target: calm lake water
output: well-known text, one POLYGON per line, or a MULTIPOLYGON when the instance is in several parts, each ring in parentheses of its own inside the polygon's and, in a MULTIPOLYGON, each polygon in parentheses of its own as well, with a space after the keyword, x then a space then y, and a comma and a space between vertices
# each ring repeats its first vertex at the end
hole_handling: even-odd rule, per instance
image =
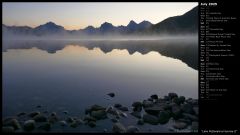
MULTIPOLYGON (((148 98, 151 94, 157 94, 161 97, 171 92, 174 92, 185 97, 198 98, 198 73, 197 68, 198 54, 197 41, 179 40, 160 40, 158 41, 63 41, 26 41, 4 42, 2 55, 3 59, 3 117, 15 115, 20 112, 28 112, 36 109, 36 105, 42 105, 42 110, 54 111, 60 113, 65 110, 69 111, 69 114, 75 116, 83 116, 85 108, 93 104, 106 105, 112 105, 117 102, 130 107, 133 101, 141 101, 148 98), (117 95, 112 99, 105 94, 113 92, 117 95)), ((105 124, 97 126, 94 130, 100 132, 104 128, 109 129, 109 124, 113 123, 109 120, 102 120, 105 124)), ((148 125, 140 128, 156 128, 156 131, 167 131, 166 125, 157 127, 148 125)), ((136 123, 136 119, 131 119, 121 122, 127 125, 131 125, 131 123, 136 123)), ((89 127, 81 127, 70 130, 83 131, 89 131, 89 127)))

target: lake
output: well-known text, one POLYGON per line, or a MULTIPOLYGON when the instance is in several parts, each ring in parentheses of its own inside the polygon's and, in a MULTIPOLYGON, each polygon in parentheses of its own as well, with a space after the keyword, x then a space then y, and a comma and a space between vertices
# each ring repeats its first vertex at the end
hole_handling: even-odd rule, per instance
MULTIPOLYGON (((9 41, 3 42, 2 60, 3 60, 2 70, 3 88, 3 117, 16 115, 20 112, 30 112, 35 109, 37 105, 42 105, 41 111, 58 112, 62 117, 66 117, 61 112, 67 110, 71 116, 83 116, 85 108, 94 104, 105 105, 111 105, 118 103, 131 107, 132 102, 147 99, 150 95, 155 94, 162 97, 170 92, 174 92, 184 97, 198 99, 198 47, 197 40, 177 39, 179 40, 135 40, 131 41, 127 40, 106 40, 96 41, 58 40, 44 41, 40 40, 18 41, 9 41), (106 94, 114 91, 116 96, 113 99, 106 94)), ((112 123, 104 119, 100 125, 93 129, 85 126, 74 129, 66 127, 66 131, 95 131, 102 131, 103 128, 110 129, 108 125, 112 123)), ((168 132, 167 125, 164 125, 156 127, 151 125, 146 125, 141 128, 146 131, 150 126, 155 132, 168 132)), ((137 121, 133 119, 122 120, 122 123, 129 125, 137 121)), ((55 128, 53 131, 61 131, 62 129, 55 128)))

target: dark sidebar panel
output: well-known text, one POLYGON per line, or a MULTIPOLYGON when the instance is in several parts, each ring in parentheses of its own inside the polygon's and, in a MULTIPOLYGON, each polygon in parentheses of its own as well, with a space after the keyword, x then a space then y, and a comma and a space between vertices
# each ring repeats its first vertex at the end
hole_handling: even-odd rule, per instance
POLYGON ((199 133, 237 133, 239 129, 239 124, 237 125, 239 117, 239 95, 237 94, 239 90, 239 45, 240 45, 238 41, 239 37, 239 19, 237 15, 239 8, 237 3, 226 2, 220 1, 214 2, 199 2, 199 91, 200 107, 199 111, 200 117, 199 133))

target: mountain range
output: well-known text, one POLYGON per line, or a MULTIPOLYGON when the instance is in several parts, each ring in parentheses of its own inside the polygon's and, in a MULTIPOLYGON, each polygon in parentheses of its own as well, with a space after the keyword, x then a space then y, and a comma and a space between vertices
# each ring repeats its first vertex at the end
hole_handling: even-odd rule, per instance
POLYGON ((67 30, 63 27, 54 23, 55 22, 48 22, 45 24, 33 28, 26 26, 9 26, 2 24, 2 28, 3 36, 8 36, 8 34, 15 35, 33 35, 37 36, 56 35, 129 35, 134 34, 138 35, 161 34, 175 34, 192 33, 196 33, 198 29, 198 6, 180 16, 178 16, 170 17, 156 24, 152 24, 151 22, 145 20, 139 23, 137 23, 132 20, 129 22, 127 26, 115 26, 108 22, 104 22, 100 27, 96 28, 92 26, 89 26, 83 29, 75 30, 67 30))

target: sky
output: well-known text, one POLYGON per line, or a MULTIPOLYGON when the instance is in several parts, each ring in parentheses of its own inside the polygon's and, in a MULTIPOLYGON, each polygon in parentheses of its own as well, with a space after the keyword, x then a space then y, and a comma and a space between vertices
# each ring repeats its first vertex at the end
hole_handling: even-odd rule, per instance
POLYGON ((101 23, 107 22, 111 23, 115 26, 123 25, 126 26, 133 19, 137 24, 145 20, 149 21, 154 24, 155 24, 169 17, 174 16, 181 15, 198 5, 198 2, 178 2, 180 3, 172 2, 167 3, 165 2, 154 2, 150 3, 144 2, 140 3, 120 2, 115 2, 111 3, 107 2, 99 3, 88 2, 68 3, 61 3, 41 2, 43 3, 35 2, 29 3, 17 2, 12 2, 8 3, 6 2, 2 4, 2 16, 3 24, 11 26, 26 26, 35 27, 46 23, 50 21, 54 22, 59 25, 63 26, 66 30, 75 30, 82 29, 90 25, 96 27, 100 27, 101 23))

